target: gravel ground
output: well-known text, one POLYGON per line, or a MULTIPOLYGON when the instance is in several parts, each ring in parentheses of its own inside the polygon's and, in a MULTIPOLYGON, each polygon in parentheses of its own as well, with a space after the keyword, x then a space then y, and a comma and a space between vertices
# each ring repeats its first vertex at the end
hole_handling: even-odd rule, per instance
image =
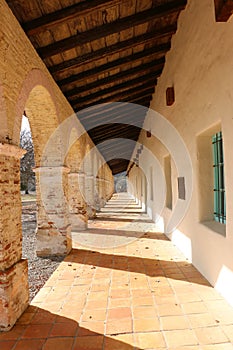
POLYGON ((23 258, 28 258, 28 276, 29 280, 30 300, 31 301, 48 279, 58 266, 63 259, 62 257, 52 257, 54 258, 47 257, 41 258, 36 256, 36 237, 35 233, 36 227, 36 203, 30 204, 23 204, 22 217, 23 239, 23 258))

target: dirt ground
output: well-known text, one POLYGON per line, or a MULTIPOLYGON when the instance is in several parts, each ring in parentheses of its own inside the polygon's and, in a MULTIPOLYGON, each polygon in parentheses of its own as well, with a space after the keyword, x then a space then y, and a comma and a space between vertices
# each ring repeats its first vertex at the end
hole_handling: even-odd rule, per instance
POLYGON ((23 242, 23 258, 28 258, 28 275, 29 279, 30 301, 31 301, 48 279, 63 259, 60 257, 52 257, 54 258, 46 257, 42 258, 36 256, 36 204, 34 200, 32 203, 28 203, 28 202, 23 202, 22 215, 23 242))

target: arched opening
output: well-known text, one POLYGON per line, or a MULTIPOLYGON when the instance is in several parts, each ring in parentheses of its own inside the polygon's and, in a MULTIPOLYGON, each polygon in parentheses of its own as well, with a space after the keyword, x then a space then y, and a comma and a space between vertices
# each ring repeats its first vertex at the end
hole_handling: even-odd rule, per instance
POLYGON ((67 153, 65 159, 65 165, 69 168, 68 181, 68 202, 69 218, 71 225, 71 232, 77 231, 84 230, 87 228, 87 217, 85 195, 85 182, 84 165, 82 161, 85 155, 85 143, 86 145, 85 133, 81 133, 81 137, 79 132, 76 128, 72 128, 69 132, 70 137, 69 139, 69 143, 67 147, 67 153))
MULTIPOLYGON (((46 197, 44 193, 44 183, 47 176, 52 180, 54 170, 61 165, 60 160, 60 139, 58 138, 55 146, 48 152, 44 153, 49 139, 57 128, 58 124, 57 110, 52 97, 48 89, 41 85, 36 85, 29 90, 27 87, 26 92, 22 89, 23 99, 19 97, 19 103, 23 113, 22 123, 20 135, 20 146, 28 151, 21 161, 21 185, 22 207, 22 221, 23 237, 22 246, 23 258, 28 259, 28 274, 30 297, 30 301, 34 297, 63 259, 66 251, 63 247, 59 247, 61 236, 65 236, 54 223, 52 215, 50 215, 49 208, 46 202, 46 197), (53 231, 53 242, 49 238, 53 231), (56 250, 50 249, 53 244, 56 250), (26 157, 26 165, 22 166, 26 157), (57 240, 57 246, 53 243, 57 240)), ((59 214, 56 208, 56 204, 59 198, 55 193, 53 199, 51 196, 51 188, 47 188, 47 194, 50 198, 55 215, 59 214)), ((18 111, 21 110, 18 105, 18 111)))

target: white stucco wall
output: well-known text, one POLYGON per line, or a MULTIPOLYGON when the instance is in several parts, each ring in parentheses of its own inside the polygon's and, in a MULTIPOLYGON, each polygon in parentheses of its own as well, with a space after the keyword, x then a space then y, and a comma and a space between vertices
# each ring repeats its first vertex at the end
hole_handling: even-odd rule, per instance
MULTIPOLYGON (((178 29, 172 40, 172 47, 166 58, 166 64, 155 91, 150 107, 166 118, 176 129, 183 140, 191 158, 193 177, 193 186, 191 200, 188 211, 182 221, 172 233, 168 233, 169 238, 178 246, 208 280, 213 285, 233 304, 233 200, 233 149, 232 145, 233 123, 233 17, 226 23, 215 23, 214 0, 188 0, 188 4, 185 10, 181 13, 178 23, 178 29), (198 137, 210 129, 214 130, 221 125, 224 143, 225 175, 227 210, 226 237, 216 231, 218 225, 214 225, 213 230, 200 222, 202 218, 203 204, 208 205, 199 190, 199 181, 204 181, 204 185, 211 181, 204 173, 199 179, 199 170, 201 153, 198 147, 198 137), (175 93, 175 102, 171 107, 166 106, 166 88, 174 85, 175 93)), ((156 167, 155 163, 150 164, 150 156, 144 150, 148 146, 163 167, 165 157, 170 153, 155 137, 147 138, 143 131, 139 141, 144 144, 144 149, 140 157, 143 161, 144 166, 143 170, 149 182, 149 171, 150 166, 156 167)), ((177 159, 173 159, 172 166, 173 210, 176 204, 181 200, 177 198, 177 176, 186 176, 176 168, 177 159)), ((155 135, 158 127, 157 121, 148 115, 145 124, 155 135)), ((156 209, 149 200, 151 195, 147 193, 147 203, 150 215, 154 218, 156 209)), ((165 208, 162 214, 162 222, 166 223, 172 214, 171 210, 165 208)), ((155 200, 162 201, 161 193, 156 196, 155 200)), ((129 177, 133 178, 134 167, 129 177)), ((173 151, 177 146, 175 141, 173 151)), ((191 183, 185 183, 189 188, 191 183)), ((180 154, 181 159, 184 154, 180 154)))

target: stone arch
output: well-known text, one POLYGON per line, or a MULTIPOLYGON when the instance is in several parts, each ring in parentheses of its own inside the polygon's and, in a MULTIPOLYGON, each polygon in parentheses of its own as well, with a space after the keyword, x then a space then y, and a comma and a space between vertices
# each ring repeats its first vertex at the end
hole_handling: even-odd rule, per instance
POLYGON ((37 198, 37 253, 39 256, 58 255, 65 255, 70 251, 71 247, 70 227, 68 217, 68 212, 67 203, 63 193, 67 193, 68 181, 68 169, 63 166, 63 148, 59 126, 59 115, 55 97, 47 77, 38 69, 33 69, 27 76, 24 81, 16 105, 16 113, 13 134, 14 142, 19 143, 19 139, 22 115, 25 111, 30 123, 32 136, 34 145, 37 198))
MULTIPOLYGON (((50 136, 56 131, 59 125, 59 114, 54 94, 50 84, 46 76, 38 69, 32 69, 24 81, 17 101, 13 134, 13 139, 16 144, 19 144, 19 139, 22 116, 25 111, 29 120, 34 144, 36 167, 41 166, 41 162, 43 153, 50 136)), ((61 140, 58 134, 56 145, 54 143, 54 153, 52 156, 52 149, 49 153, 50 157, 50 165, 62 165, 62 159, 61 140)))

